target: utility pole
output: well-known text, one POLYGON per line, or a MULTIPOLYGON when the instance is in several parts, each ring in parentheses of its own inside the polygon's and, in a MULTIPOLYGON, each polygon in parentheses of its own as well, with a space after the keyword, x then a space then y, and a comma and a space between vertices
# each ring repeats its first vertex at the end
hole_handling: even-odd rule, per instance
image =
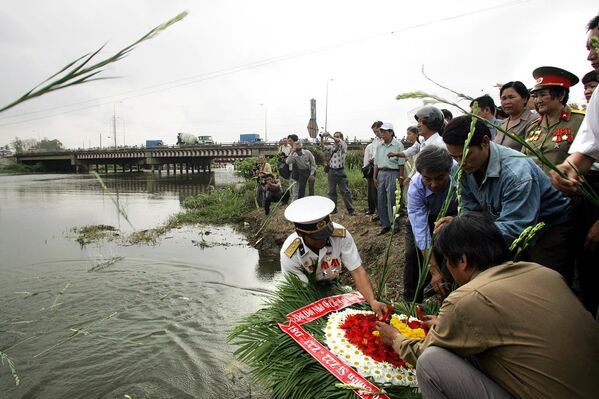
POLYGON ((334 81, 334 79, 329 79, 327 80, 326 91, 325 110, 325 124, 324 128, 325 134, 328 133, 327 127, 328 115, 328 99, 329 87, 329 83, 330 81, 334 81))
POLYGON ((265 112, 264 123, 265 125, 264 130, 264 134, 265 136, 264 141, 267 142, 267 107, 264 103, 260 104, 260 105, 264 107, 265 112))
POLYGON ((116 129, 116 104, 114 104, 113 122, 113 127, 114 145, 115 149, 117 148, 117 144, 116 129))

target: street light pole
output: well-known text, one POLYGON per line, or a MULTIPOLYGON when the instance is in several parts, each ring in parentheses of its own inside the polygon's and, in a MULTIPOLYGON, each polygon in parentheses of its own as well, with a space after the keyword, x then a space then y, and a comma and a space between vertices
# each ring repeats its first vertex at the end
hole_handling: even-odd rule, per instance
POLYGON ((325 134, 328 133, 327 127, 328 117, 328 99, 329 87, 329 83, 330 81, 334 81, 334 79, 327 79, 326 91, 325 108, 325 124, 324 128, 325 134))
POLYGON ((115 150, 117 147, 116 127, 116 104, 114 104, 113 121, 113 127, 114 145, 115 150))
POLYGON ((267 106, 263 103, 259 104, 264 107, 265 116, 264 117, 264 137, 265 135, 264 141, 267 142, 267 106))

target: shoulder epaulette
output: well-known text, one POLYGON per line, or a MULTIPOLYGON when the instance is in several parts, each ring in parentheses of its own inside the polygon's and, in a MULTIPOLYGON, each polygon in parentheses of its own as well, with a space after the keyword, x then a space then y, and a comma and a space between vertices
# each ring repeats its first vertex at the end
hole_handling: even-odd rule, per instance
POLYGON ((301 241, 300 238, 296 238, 296 239, 292 241, 290 245, 286 248, 284 252, 287 256, 291 258, 300 246, 301 245, 301 241))
POLYGON ((571 113, 582 115, 584 115, 582 116, 586 115, 586 111, 584 110, 579 110, 573 109, 572 108, 571 113))
POLYGON ((344 228, 334 228, 332 235, 334 237, 346 237, 346 229, 344 228))

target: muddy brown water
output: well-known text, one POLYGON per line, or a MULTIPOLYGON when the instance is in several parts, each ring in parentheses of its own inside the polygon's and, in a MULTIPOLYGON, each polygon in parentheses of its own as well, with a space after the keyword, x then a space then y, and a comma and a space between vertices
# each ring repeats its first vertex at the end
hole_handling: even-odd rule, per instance
MULTIPOLYGON (((113 225, 126 233, 134 231, 118 212, 111 198, 91 175, 24 175, 20 176, 0 176, 0 348, 13 362, 21 382, 17 387, 7 365, 0 366, 0 398, 197 398, 252 397, 252 388, 232 355, 234 348, 226 344, 226 335, 242 317, 258 309, 279 276, 278 260, 261 256, 241 234, 228 226, 191 226, 171 231, 155 245, 123 245, 114 241, 95 243, 82 247, 74 240, 71 228, 98 224, 113 225)), ((231 184, 236 180, 230 171, 217 170, 210 175, 159 176, 147 174, 104 177, 112 194, 118 192, 118 199, 136 230, 155 227, 180 210, 183 197, 205 190, 208 184, 231 184)))

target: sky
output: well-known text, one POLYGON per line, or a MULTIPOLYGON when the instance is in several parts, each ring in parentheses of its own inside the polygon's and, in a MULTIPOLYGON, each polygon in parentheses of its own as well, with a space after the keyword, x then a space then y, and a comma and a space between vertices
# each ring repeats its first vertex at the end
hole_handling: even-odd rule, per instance
MULTIPOLYGON (((474 97, 488 93, 499 103, 498 83, 519 79, 529 87, 533 85, 532 71, 542 65, 558 66, 581 77, 592 68, 586 58, 586 23, 599 12, 596 1, 526 0, 451 1, 257 0, 205 0, 201 1, 123 0, 0 0, 0 107, 11 102, 77 58, 106 44, 99 57, 108 57, 182 11, 189 11, 188 16, 151 40, 143 43, 124 59, 106 67, 101 76, 112 78, 58 91, 19 105, 0 115, 0 147, 16 139, 59 139, 67 149, 114 146, 116 118, 116 145, 141 146, 149 139, 163 140, 167 144, 175 144, 177 132, 210 136, 217 142, 235 142, 243 133, 256 133, 273 142, 294 133, 307 138, 311 98, 316 99, 318 127, 343 132, 346 137, 367 140, 373 137, 370 127, 376 119, 392 123, 400 138, 414 121, 413 116, 422 100, 395 100, 397 94, 421 90, 456 102, 456 96, 426 79, 421 70, 438 83, 474 97)), ((571 88, 570 101, 584 103, 582 83, 571 88)))

